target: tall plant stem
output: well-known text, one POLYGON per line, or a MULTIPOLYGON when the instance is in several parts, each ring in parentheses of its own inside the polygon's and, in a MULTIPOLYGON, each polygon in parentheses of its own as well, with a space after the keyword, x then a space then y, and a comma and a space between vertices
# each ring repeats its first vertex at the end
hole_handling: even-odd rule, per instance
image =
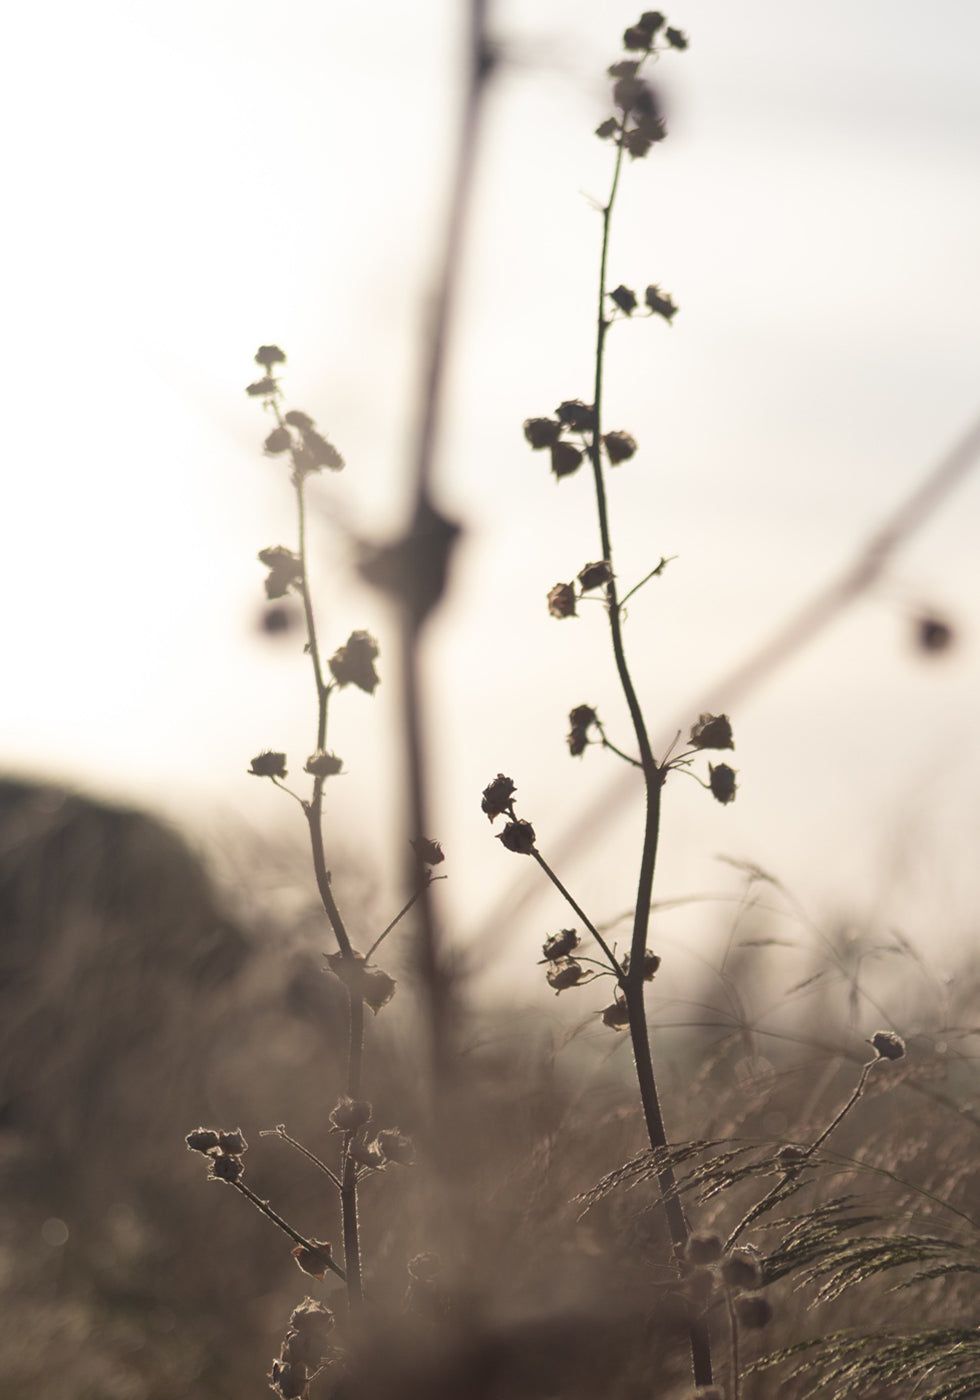
MULTIPOLYGON (((325 750, 330 685, 325 681, 319 650, 308 574, 304 477, 298 473, 295 479, 297 501, 301 592, 318 703, 316 748, 318 752, 325 750)), ((331 887, 331 877, 326 865, 322 825, 324 778, 318 775, 314 777, 312 798, 305 808, 309 828, 314 869, 319 894, 343 959, 353 965, 356 955, 331 887)), ((346 1278, 349 1303, 352 1309, 361 1303, 362 1295, 357 1193, 357 1169, 350 1153, 351 1134, 345 1137, 340 1197, 341 1201, 346 1278)), ((359 1098, 363 1055, 364 1010, 363 999, 352 984, 345 983, 348 1000, 348 1093, 353 1100, 359 1098)))
MULTIPOLYGON (((626 117, 624 113, 617 148, 609 199, 604 207, 597 313, 593 423, 591 453, 602 557, 610 566, 610 579, 606 587, 606 601, 616 669, 634 729, 645 786, 645 819, 631 943, 630 964, 624 987, 636 1073, 648 1139, 653 1150, 666 1149, 668 1142, 652 1060, 644 1001, 644 966, 661 816, 661 795, 665 774, 655 759, 626 658, 613 563, 613 550, 602 462, 601 421, 606 338, 611 323, 606 314, 607 267, 612 219, 622 171, 626 117)), ((673 1169, 667 1164, 657 1174, 673 1248, 681 1258, 690 1230, 677 1192, 673 1169)), ((695 1386, 709 1385, 712 1381, 710 1337, 705 1321, 690 1311, 689 1332, 695 1386)))

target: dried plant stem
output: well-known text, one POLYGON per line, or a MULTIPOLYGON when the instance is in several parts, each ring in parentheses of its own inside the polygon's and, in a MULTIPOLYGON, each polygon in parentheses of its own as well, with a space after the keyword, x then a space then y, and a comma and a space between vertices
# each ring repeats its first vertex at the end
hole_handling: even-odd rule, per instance
POLYGON ((858 1083, 848 1100, 815 1140, 805 1148, 801 1148, 799 1156, 790 1170, 783 1173, 778 1181, 763 1198, 744 1215, 731 1232, 724 1247, 729 1250, 748 1226, 763 1215, 779 1198, 786 1185, 792 1181, 809 1158, 816 1152, 850 1112, 863 1095, 869 1076, 875 1066, 884 1062, 880 1057, 876 1056, 864 1064, 858 1083))
POLYGON ((323 1247, 305 1237, 295 1230, 264 1200, 241 1181, 229 1181, 228 1184, 249 1200, 252 1205, 298 1245, 321 1258, 328 1268, 346 1283, 347 1277, 344 1270, 325 1254, 323 1247))
MULTIPOLYGON (((294 476, 297 500, 301 592, 307 629, 308 647, 312 662, 318 702, 316 751, 325 750, 330 685, 325 681, 318 646, 308 571, 304 477, 298 471, 294 476)), ((326 865, 322 825, 324 777, 315 774, 311 801, 305 807, 309 828, 314 869, 319 894, 343 958, 351 963, 355 960, 353 946, 331 888, 331 877, 326 865)), ((350 1154, 351 1134, 345 1134, 340 1190, 344 1252, 349 1305, 353 1308, 362 1303, 362 1293, 357 1192, 357 1167, 350 1154)), ((353 986, 346 985, 348 1001, 348 1093, 352 1099, 359 1099, 363 1056, 364 1000, 353 986)))
MULTIPOLYGON (((654 756, 644 718, 628 666, 622 634, 622 613, 616 587, 612 542, 602 461, 602 404, 606 339, 611 322, 606 313, 608 256, 612 219, 622 170, 626 119, 623 115, 609 197, 602 211, 603 224, 598 291, 592 440, 590 453, 600 534, 601 558, 610 565, 610 578, 606 585, 607 612, 617 673, 633 725, 645 787, 645 819, 631 943, 629 971, 622 983, 626 1002, 639 1091, 649 1143, 654 1151, 669 1145, 652 1060, 644 1001, 644 965, 648 939, 650 910, 661 819, 661 796, 665 773, 654 756)), ((678 1258, 682 1256, 690 1231, 671 1167, 665 1165, 658 1177, 671 1239, 678 1258)), ((692 1309, 687 1316, 695 1387, 712 1383, 711 1345, 707 1324, 692 1309)))
POLYGON ((597 928, 535 847, 530 853, 548 878, 580 919, 601 948, 609 965, 620 981, 625 986, 625 975, 620 964, 597 928))

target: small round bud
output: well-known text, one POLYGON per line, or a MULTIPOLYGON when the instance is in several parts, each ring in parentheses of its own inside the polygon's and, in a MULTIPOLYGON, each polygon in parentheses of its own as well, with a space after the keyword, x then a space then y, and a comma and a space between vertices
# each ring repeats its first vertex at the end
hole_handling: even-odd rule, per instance
POLYGON ((573 474, 581 465, 583 458, 582 451, 569 442, 556 442, 551 448, 551 468, 557 479, 573 474))
POLYGON ((517 853, 529 855, 534 848, 536 838, 533 827, 530 822, 522 819, 509 821, 502 832, 497 837, 508 850, 517 853))
POLYGON ((904 1039, 896 1033, 885 1031, 879 1031, 874 1033, 869 1042, 881 1059, 898 1060, 904 1057, 906 1053, 906 1045, 904 1039))
POLYGON ((704 1266, 713 1263, 719 1259, 723 1252, 723 1242, 720 1236, 714 1233, 704 1232, 695 1232, 690 1235, 685 1246, 685 1257, 690 1264, 697 1266, 704 1266))
POLYGON ((242 1155, 247 1149, 247 1143, 240 1129, 229 1131, 221 1131, 218 1135, 218 1146, 223 1153, 230 1155, 242 1155))
POLYGON ((583 593, 610 583, 613 576, 610 564, 604 560, 588 564, 579 572, 578 577, 583 593))
POLYGON ((318 750, 309 757, 304 766, 304 771, 316 777, 327 777, 339 774, 342 770, 342 760, 336 756, 323 750, 318 750))
POLYGON ((286 355, 278 346, 272 345, 260 346, 254 358, 256 363, 267 369, 278 363, 285 363, 286 355))
POLYGON ((233 1184, 239 1181, 244 1173, 244 1165, 240 1157, 228 1155, 218 1155, 210 1158, 210 1174, 212 1178, 225 1181, 233 1184))
POLYGON ((286 760, 286 755, 280 752, 264 751, 252 759, 249 771, 250 775, 283 779, 287 777, 286 760))
POLYGON ((710 789, 713 795, 719 803, 726 805, 734 799, 736 792, 735 771, 725 764, 715 765, 709 764, 709 779, 710 789))
POLYGON ((562 619, 576 615, 576 592, 573 584, 558 583, 547 594, 548 608, 551 616, 562 619))
POLYGON ((580 938, 575 928, 568 928, 550 936, 543 946, 543 955, 545 961, 556 961, 566 957, 580 944, 580 938))
POLYGON ((637 442, 630 434, 623 431, 614 431, 603 435, 602 440, 611 465, 616 466, 633 457, 637 449, 637 442))
POLYGON ((555 989, 556 995, 579 984, 585 974, 585 970, 580 963, 571 958, 563 958, 553 963, 546 975, 549 985, 555 989))
POLYGON ((206 1154, 218 1148, 219 1136, 216 1130, 200 1128, 186 1135, 185 1140, 188 1149, 206 1154))
POLYGON ((726 1256, 721 1267, 722 1277, 729 1288, 736 1290, 751 1290, 759 1288, 762 1281, 762 1272, 760 1263, 755 1255, 744 1249, 734 1249, 726 1256))
POLYGON ((757 1330, 765 1327, 773 1319, 773 1309, 768 1299, 758 1293, 742 1293, 733 1299, 732 1306, 739 1325, 746 1330, 757 1330))
POLYGON ((605 1008, 602 1014, 603 1024, 610 1028, 620 1030, 628 1028, 629 1024, 629 1014, 625 999, 617 998, 611 1005, 605 1008))
POLYGON ((513 802, 513 796, 516 791, 516 786, 511 778, 499 773, 496 778, 483 790, 481 808, 491 822, 498 816, 507 814, 512 810, 513 802))
POLYGON ((329 1120, 334 1131, 355 1131, 369 1122, 372 1116, 372 1105, 366 1101, 354 1100, 346 1095, 341 1097, 330 1115, 329 1120))
POLYGON ((627 28, 623 35, 623 47, 629 51, 648 51, 650 47, 650 35, 638 25, 634 25, 627 28))
POLYGON ((557 419, 545 418, 532 418, 525 421, 523 425, 524 436, 532 448, 536 450, 552 447, 559 440, 561 425, 557 419))

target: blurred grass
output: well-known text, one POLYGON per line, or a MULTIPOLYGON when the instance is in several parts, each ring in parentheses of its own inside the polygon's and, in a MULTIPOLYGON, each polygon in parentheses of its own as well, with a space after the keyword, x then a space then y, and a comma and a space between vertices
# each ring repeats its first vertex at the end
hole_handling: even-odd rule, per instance
MULTIPOLYGON (((284 1240, 221 1184, 209 1184, 182 1137, 197 1124, 244 1128, 248 1184, 309 1236, 339 1239, 337 1202, 314 1169, 279 1140, 258 1135, 279 1123, 322 1155, 344 1065, 344 1007, 308 920, 272 917, 241 889, 226 898, 179 836, 152 818, 47 788, 0 782, 0 1181, 7 1206, 0 1229, 0 1393, 58 1400, 170 1400, 259 1394, 292 1308, 309 1292, 343 1311, 334 1288, 298 1274, 284 1240)), ((653 995, 651 1014, 673 1140, 752 1146, 740 1161, 757 1165, 696 1206, 697 1181, 687 1197, 698 1228, 727 1232, 774 1179, 759 1174, 782 1142, 812 1140, 851 1093, 885 1009, 909 1043, 908 1058, 873 1075, 867 1095, 826 1145, 812 1184, 742 1237, 786 1267, 767 1287, 775 1320, 743 1343, 747 1361, 842 1328, 889 1333, 976 1325, 976 1157, 980 1107, 975 1057, 978 967, 968 951, 954 979, 941 981, 909 944, 808 928, 762 872, 743 871, 746 892, 735 921, 705 915, 715 953, 678 1001, 653 995), (890 1290, 917 1270, 914 1261, 835 1290, 824 1287, 862 1238, 902 1236, 939 1240, 930 1258, 950 1268, 909 1288, 890 1290), (778 1223, 790 1214, 831 1222, 823 1256, 804 1227, 778 1223)), ((454 1140, 439 1179, 424 1160, 365 1183, 362 1210, 374 1342, 348 1339, 359 1359, 357 1396, 641 1396, 684 1393, 686 1349, 653 1183, 640 1171, 586 1210, 580 1196, 642 1151, 644 1142, 625 1041, 597 1024, 603 988, 543 1000, 532 958, 507 1007, 481 1004, 475 983, 452 1113, 454 1140), (408 1259, 435 1249, 446 1266, 422 1313, 404 1314, 408 1259)), ((422 1112, 412 998, 401 997, 375 1021, 369 1050, 377 1119, 417 1132, 422 1112)), ((744 1397, 805 1396, 823 1373, 807 1353, 803 1375, 790 1381, 786 1366, 746 1377, 744 1397)), ((862 1392, 884 1397, 909 1393, 894 1380, 862 1392)), ((361 898, 370 881, 353 869, 347 878, 361 898)))

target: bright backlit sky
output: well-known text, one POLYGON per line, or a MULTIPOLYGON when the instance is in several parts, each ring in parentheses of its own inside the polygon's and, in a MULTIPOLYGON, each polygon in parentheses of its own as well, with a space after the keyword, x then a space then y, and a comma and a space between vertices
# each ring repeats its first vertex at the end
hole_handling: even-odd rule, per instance
MULTIPOLYGON (((297 773, 313 743, 312 689, 294 640, 263 640, 261 547, 294 541, 285 469, 260 453, 266 422, 243 392, 258 344, 273 341, 288 351, 286 390, 344 452, 349 469, 314 488, 324 506, 316 560, 326 650, 360 627, 391 635, 382 604, 350 583, 341 518, 366 536, 394 527, 404 500, 420 328, 435 265, 460 93, 461 1, 178 0, 165 6, 38 1, 8 14, 1 99, 8 144, 4 263, 6 674, 0 697, 0 759, 11 771, 46 775, 169 812, 206 842, 229 814, 263 831, 299 822, 290 801, 244 771, 258 749, 285 748, 297 773)), ((615 327, 610 343, 607 424, 632 431, 642 450, 610 483, 618 572, 628 587, 665 554, 679 558, 631 604, 627 639, 656 733, 690 723, 713 681, 826 580, 980 412, 980 6, 962 3, 694 1, 667 17, 690 34, 691 48, 660 63, 671 139, 626 172, 610 267, 613 284, 661 283, 682 307, 673 327, 652 321, 615 327)), ((599 553, 586 473, 557 485, 520 437, 522 420, 589 393, 599 221, 612 155, 591 133, 608 111, 604 77, 633 6, 579 0, 511 0, 491 7, 504 59, 489 105, 440 461, 442 501, 468 526, 450 600, 429 639, 439 835, 453 860, 440 895, 457 928, 476 929, 524 868, 490 839, 479 791, 501 769, 513 776, 546 855, 618 775, 616 760, 595 750, 573 763, 563 746, 569 707, 592 702, 629 747, 600 607, 562 624, 547 618, 545 593, 599 553)), ((760 862, 812 903, 939 939, 964 934, 976 896, 980 682, 980 467, 894 564, 885 584, 734 713, 740 794, 724 811, 688 779, 670 782, 661 893, 735 887, 717 852, 760 862), (952 654, 926 662, 909 646, 909 614, 935 607, 958 625, 952 654)), ((393 683, 374 698, 344 693, 334 705, 331 744, 346 760, 330 828, 392 877, 398 809, 393 683)), ((599 919, 630 904, 636 807, 627 801, 564 871, 599 919)), ((550 894, 527 915, 535 940, 568 919, 550 894)))

